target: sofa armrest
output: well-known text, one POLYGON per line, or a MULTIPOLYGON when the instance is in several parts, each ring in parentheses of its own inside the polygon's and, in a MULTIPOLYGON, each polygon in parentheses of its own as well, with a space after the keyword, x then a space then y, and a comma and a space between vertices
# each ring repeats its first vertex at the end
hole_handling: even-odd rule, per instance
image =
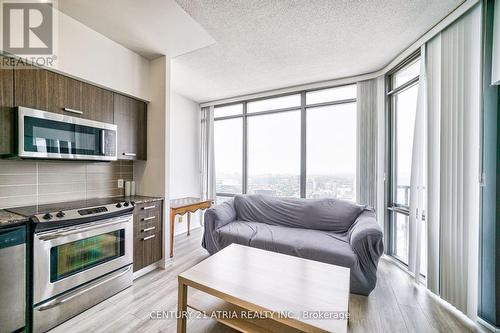
POLYGON ((213 207, 209 209, 205 212, 205 221, 209 220, 214 222, 213 227, 215 230, 233 221, 235 221, 237 216, 233 200, 229 200, 213 207))
POLYGON ((383 234, 382 229, 378 222, 377 222, 375 213, 371 210, 368 210, 364 212, 357 218, 350 231, 350 243, 351 247, 357 256, 362 269, 371 276, 375 277, 373 283, 376 283, 376 274, 378 262, 383 253, 384 248, 383 241, 383 234))
POLYGON ((220 250, 219 239, 218 234, 216 230, 236 220, 236 211, 234 205, 234 200, 230 200, 215 206, 209 209, 205 212, 204 219, 204 233, 202 242, 202 246, 211 254, 213 254, 220 250))

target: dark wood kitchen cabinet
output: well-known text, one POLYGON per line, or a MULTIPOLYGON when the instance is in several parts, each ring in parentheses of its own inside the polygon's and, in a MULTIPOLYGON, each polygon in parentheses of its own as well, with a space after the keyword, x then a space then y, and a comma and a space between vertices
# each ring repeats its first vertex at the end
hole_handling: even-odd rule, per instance
POLYGON ((81 109, 84 113, 84 117, 87 119, 103 122, 110 123, 114 123, 113 98, 113 92, 103 89, 87 83, 82 83, 82 102, 81 109))
POLYGON ((82 103, 82 82, 53 72, 47 72, 49 92, 49 107, 47 111, 77 117, 85 118, 85 113, 80 114, 82 103), (68 111, 64 110, 68 108, 68 111), (76 112, 71 112, 73 110, 76 112))
POLYGON ((118 159, 141 160, 147 160, 147 118, 146 103, 126 96, 114 93, 114 122, 118 127, 118 159))
POLYGON ((153 201, 154 202, 137 203, 134 212, 134 241, 133 268, 134 272, 152 264, 162 259, 163 229, 163 200, 153 201))
POLYGON ((23 65, 23 68, 14 68, 14 106, 21 106, 48 111, 49 111, 49 71, 33 66, 23 65))
POLYGON ((5 66, 0 67, 0 155, 9 154, 14 150, 14 129, 12 125, 14 121, 14 113, 12 108, 14 105, 14 98, 13 94, 14 90, 14 76, 13 69, 5 66))
POLYGON ((3 65, 0 71, 0 155, 9 155, 15 153, 15 114, 14 107, 20 106, 97 121, 116 124, 118 128, 118 158, 130 160, 147 160, 147 106, 145 102, 119 94, 67 76, 45 69, 23 63, 9 68, 3 65))
POLYGON ((113 123, 113 94, 112 92, 78 80, 53 72, 35 67, 17 69, 14 76, 15 86, 15 105, 28 107, 65 115, 109 123, 113 123))

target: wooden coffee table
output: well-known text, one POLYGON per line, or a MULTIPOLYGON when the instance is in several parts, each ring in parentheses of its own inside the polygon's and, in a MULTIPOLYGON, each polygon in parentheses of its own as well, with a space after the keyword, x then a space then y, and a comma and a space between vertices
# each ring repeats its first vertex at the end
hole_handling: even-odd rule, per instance
MULTIPOLYGON (((178 276, 178 314, 186 313, 188 307, 205 314, 219 322, 243 332, 346 332, 347 329, 350 269, 346 268, 244 246, 232 244, 186 271, 178 276), (225 316, 220 310, 227 310, 225 316)), ((186 316, 178 316, 177 332, 186 332, 186 316)))

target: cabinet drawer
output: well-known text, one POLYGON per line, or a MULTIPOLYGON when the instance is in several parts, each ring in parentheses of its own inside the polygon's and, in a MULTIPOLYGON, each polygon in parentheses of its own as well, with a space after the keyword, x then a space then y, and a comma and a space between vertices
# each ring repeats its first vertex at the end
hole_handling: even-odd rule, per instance
POLYGON ((153 202, 150 202, 146 203, 136 204, 136 207, 134 213, 139 216, 143 217, 147 217, 160 214, 162 205, 162 201, 157 201, 153 202))
POLYGON ((162 258, 162 233, 160 232, 155 233, 147 234, 135 237, 134 246, 134 271, 140 270, 140 269, 145 267, 158 261, 162 258))
POLYGON ((150 217, 141 218, 137 217, 136 218, 137 221, 134 221, 134 234, 138 237, 146 233, 152 233, 159 232, 162 230, 162 226, 161 222, 162 220, 160 216, 152 216, 150 217))

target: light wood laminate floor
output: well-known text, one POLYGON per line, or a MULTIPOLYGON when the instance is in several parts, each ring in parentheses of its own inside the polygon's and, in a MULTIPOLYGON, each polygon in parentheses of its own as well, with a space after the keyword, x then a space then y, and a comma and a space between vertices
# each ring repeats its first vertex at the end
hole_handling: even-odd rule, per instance
MULTIPOLYGON (((158 269, 134 281, 133 286, 75 317, 52 330, 51 333, 82 332, 176 332, 176 319, 151 319, 151 311, 175 311, 177 306, 177 275, 207 257, 207 253, 201 246, 202 229, 198 228, 189 235, 183 234, 175 237, 176 252, 171 265, 165 270, 158 269)), ((465 325, 422 288, 415 286, 410 277, 392 262, 383 258, 379 265, 377 288, 368 297, 351 294, 349 302, 350 318, 348 332, 471 332, 470 328, 465 325)), ((212 320, 188 320, 187 331, 195 333, 236 332, 212 320)))

